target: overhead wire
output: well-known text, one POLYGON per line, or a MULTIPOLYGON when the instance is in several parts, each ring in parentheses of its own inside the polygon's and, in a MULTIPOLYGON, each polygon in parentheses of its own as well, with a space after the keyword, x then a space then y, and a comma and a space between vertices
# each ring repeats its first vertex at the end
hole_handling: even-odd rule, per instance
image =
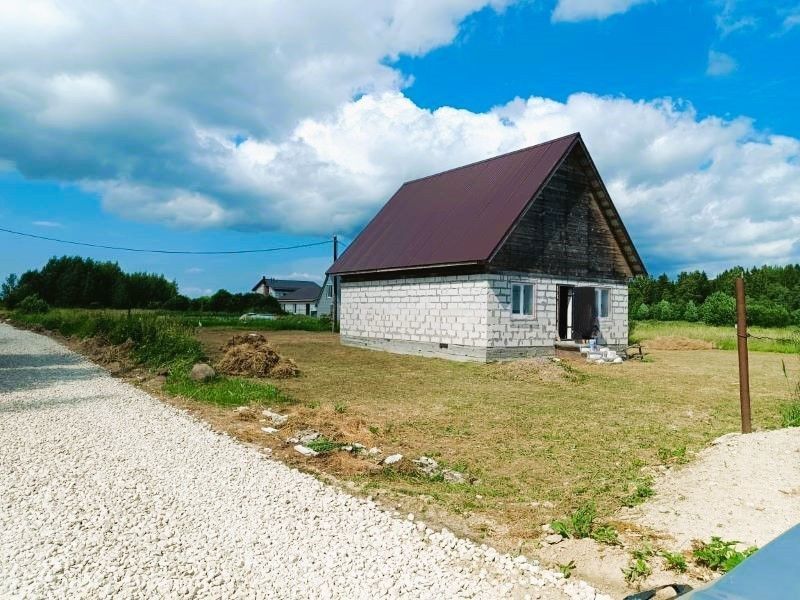
POLYGON ((209 251, 196 251, 172 250, 153 248, 139 248, 107 245, 48 237, 4 228, 0 228, 0 232, 3 232, 24 237, 60 243, 95 248, 140 253, 148 253, 178 255, 228 255, 243 254, 264 253, 313 247, 332 243, 331 240, 286 246, 268 248, 209 251))

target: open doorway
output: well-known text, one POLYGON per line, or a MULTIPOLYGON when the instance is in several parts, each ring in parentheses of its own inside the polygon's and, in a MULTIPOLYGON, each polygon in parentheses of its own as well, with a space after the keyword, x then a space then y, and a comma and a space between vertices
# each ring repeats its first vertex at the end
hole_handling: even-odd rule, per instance
POLYGON ((558 339, 563 341, 573 339, 573 305, 574 287, 562 285, 558 286, 557 301, 558 303, 557 316, 558 339))
POLYGON ((595 298, 596 294, 594 287, 580 287, 563 285, 558 287, 557 301, 558 305, 557 314, 557 320, 558 336, 560 340, 571 340, 575 341, 588 339, 592 337, 596 330, 597 315, 595 298))

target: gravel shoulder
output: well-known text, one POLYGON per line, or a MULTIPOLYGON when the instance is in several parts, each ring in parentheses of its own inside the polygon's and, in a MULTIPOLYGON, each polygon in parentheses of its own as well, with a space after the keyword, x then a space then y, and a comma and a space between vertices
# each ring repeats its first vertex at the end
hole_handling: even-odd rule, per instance
POLYGON ((761 547, 800 521, 800 427, 746 434, 728 434, 717 439, 688 465, 669 471, 656 481, 656 497, 623 517, 671 535, 677 548, 684 549, 689 547, 693 539, 707 540, 714 536, 761 547))
POLYGON ((273 460, 117 379, 48 338, 0 324, 0 598, 275 598, 397 598, 508 597, 606 599, 584 583, 563 578, 521 558, 515 559, 377 507, 373 502, 354 497, 273 460))

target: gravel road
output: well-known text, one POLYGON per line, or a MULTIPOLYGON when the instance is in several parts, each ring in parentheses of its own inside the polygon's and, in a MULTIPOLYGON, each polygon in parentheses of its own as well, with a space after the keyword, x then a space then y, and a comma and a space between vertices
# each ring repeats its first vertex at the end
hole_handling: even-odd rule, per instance
POLYGON ((521 558, 515 559, 384 510, 365 499, 355 498, 211 430, 206 425, 106 373, 48 338, 0 324, 0 598, 375 598, 379 597, 444 598, 461 597, 604 598, 583 582, 568 581, 521 558))

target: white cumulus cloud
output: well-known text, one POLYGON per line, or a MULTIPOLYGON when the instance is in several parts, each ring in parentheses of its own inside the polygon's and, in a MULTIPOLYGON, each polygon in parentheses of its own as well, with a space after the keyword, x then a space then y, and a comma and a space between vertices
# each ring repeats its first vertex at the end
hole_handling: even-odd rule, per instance
POLYGON ((389 92, 347 103, 330 117, 302 122, 285 142, 258 147, 256 140, 238 146, 221 140, 208 169, 225 175, 242 200, 235 210, 258 222, 290 222, 289 228, 317 233, 354 228, 369 219, 403 181, 581 130, 625 220, 645 255, 656 262, 676 261, 685 264, 721 264, 732 261, 785 261, 799 258, 795 242, 800 236, 800 144, 795 138, 760 133, 748 119, 699 118, 690 105, 665 99, 647 102, 577 93, 564 102, 535 97, 515 100, 483 114, 443 107, 433 111, 420 108, 399 92, 389 92), (264 195, 273 199, 268 204, 257 200, 264 195))
MULTIPOLYGON (((0 3, 0 168, 12 167, 29 177, 76 183, 100 195, 105 209, 127 218, 185 228, 231 228, 281 231, 304 234, 356 233, 403 181, 580 130, 647 262, 688 266, 800 259, 800 141, 761 132, 746 118, 699 117, 690 104, 670 99, 635 100, 578 93, 563 102, 541 97, 517 98, 483 113, 446 106, 433 110, 418 107, 402 91, 406 76, 391 65, 400 54, 420 54, 453 41, 465 16, 488 6, 500 11, 507 3, 500 0, 386 0, 371 2, 197 2, 193 0, 114 2, 79 0, 5 0, 0 3)), ((627 0, 561 0, 554 19, 600 18, 626 10, 638 2, 627 0)), ((290 270, 314 272, 319 265, 295 265, 290 270)))
POLYGON ((568 21, 601 20, 613 15, 627 12, 629 9, 636 5, 643 4, 653 0, 559 0, 553 12, 552 17, 554 21, 568 21))

